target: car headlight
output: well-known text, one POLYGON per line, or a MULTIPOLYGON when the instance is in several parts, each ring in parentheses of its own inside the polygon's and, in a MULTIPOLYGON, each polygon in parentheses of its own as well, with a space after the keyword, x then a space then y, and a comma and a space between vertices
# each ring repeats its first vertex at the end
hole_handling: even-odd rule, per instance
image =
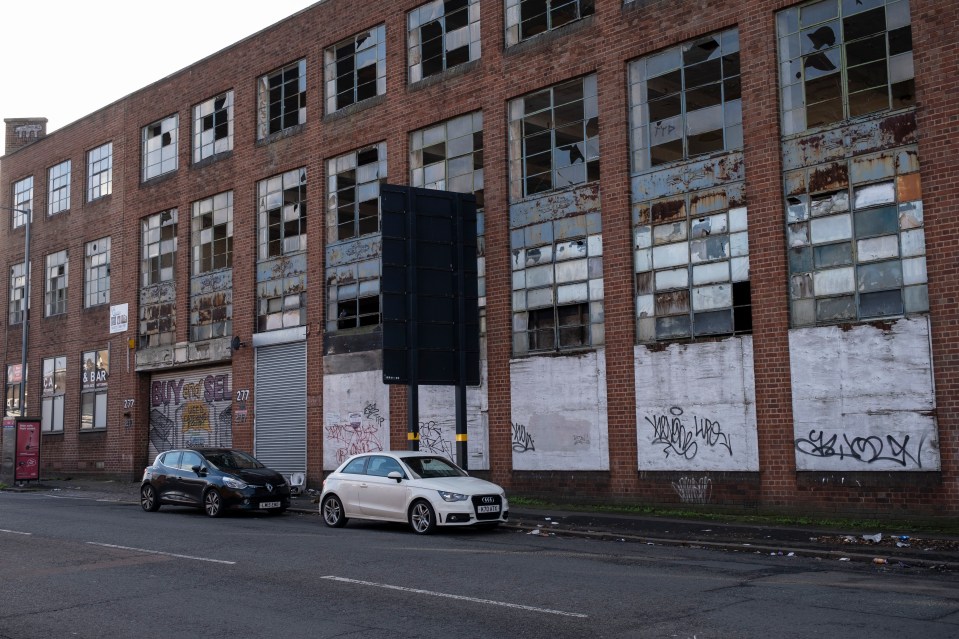
POLYGON ((441 491, 437 491, 444 501, 448 502, 452 502, 465 501, 469 499, 468 495, 439 490, 441 491))
POLYGON ((224 477, 223 480, 224 485, 230 488, 235 489, 245 489, 248 485, 247 483, 237 478, 231 477, 224 477))

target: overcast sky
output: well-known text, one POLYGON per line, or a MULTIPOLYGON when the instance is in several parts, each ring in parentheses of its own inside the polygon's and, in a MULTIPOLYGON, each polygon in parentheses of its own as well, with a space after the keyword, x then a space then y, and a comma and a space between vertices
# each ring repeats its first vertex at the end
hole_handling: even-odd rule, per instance
POLYGON ((0 118, 46 117, 49 133, 230 45, 315 3, 317 0, 234 0, 213 2, 201 0, 0 0, 0 118))

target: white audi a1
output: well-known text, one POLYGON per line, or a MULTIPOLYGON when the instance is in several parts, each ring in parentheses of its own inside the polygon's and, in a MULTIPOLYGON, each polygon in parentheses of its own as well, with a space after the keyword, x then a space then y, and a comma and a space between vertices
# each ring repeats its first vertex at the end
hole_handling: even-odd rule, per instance
POLYGON ((493 483, 473 477, 441 455, 411 451, 384 451, 354 455, 324 479, 319 509, 327 527, 343 527, 350 518, 408 523, 416 534, 430 534, 438 526, 477 526, 494 527, 508 519, 508 503, 503 488, 493 483))

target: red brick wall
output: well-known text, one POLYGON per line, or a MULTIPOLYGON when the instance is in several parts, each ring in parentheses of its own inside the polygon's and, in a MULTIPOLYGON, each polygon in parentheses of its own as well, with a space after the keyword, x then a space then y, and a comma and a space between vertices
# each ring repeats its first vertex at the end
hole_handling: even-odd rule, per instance
MULTIPOLYGON (((308 477, 314 487, 322 475, 324 280, 326 188, 325 160, 385 139, 390 183, 408 184, 408 132, 470 111, 483 110, 486 218, 487 350, 489 370, 489 476, 517 492, 543 496, 560 493, 582 499, 676 503, 676 473, 640 473, 637 469, 634 357, 635 329, 630 201, 626 67, 630 60, 707 33, 738 25, 741 44, 746 184, 749 223, 759 455, 759 473, 711 473, 713 503, 779 509, 936 512, 959 511, 959 491, 957 298, 955 214, 959 180, 955 163, 959 115, 956 34, 959 30, 959 6, 948 0, 912 0, 919 110, 920 142, 942 473, 873 474, 853 488, 848 481, 795 471, 788 343, 789 319, 776 68, 775 11, 791 3, 718 0, 689 2, 597 0, 595 16, 504 52, 503 2, 482 1, 482 59, 437 81, 407 86, 405 12, 422 1, 353 0, 344 12, 342 0, 322 4, 103 109, 3 158, 0 202, 9 203, 12 181, 34 175, 35 210, 45 212, 47 168, 69 157, 73 162, 71 211, 49 219, 38 214, 34 225, 31 340, 31 407, 38 409, 40 359, 65 354, 69 363, 65 433, 44 437, 45 472, 92 471, 95 460, 115 474, 139 475, 146 460, 149 374, 136 375, 124 336, 109 336, 104 309, 82 309, 83 243, 109 234, 113 236, 112 302, 130 302, 131 320, 137 318, 139 219, 169 207, 179 208, 177 339, 187 340, 191 202, 222 191, 234 190, 234 332, 249 346, 233 353, 233 388, 253 390, 256 236, 256 181, 303 166, 308 176, 308 477), (606 336, 606 362, 610 463, 609 472, 512 472, 510 411, 511 301, 506 110, 509 99, 587 73, 596 73, 599 87, 606 336), (344 117, 324 118, 323 48, 385 21, 387 37, 387 97, 344 117), (305 56, 307 72, 307 122, 300 132, 269 143, 256 142, 256 77, 305 56), (232 87, 235 92, 234 151, 228 157, 196 167, 191 164, 192 105, 232 87), (112 346, 109 427, 105 434, 77 433, 79 352, 108 343, 112 346), (176 111, 180 119, 178 172, 145 184, 140 183, 140 128, 176 111), (66 247, 71 257, 69 312, 62 318, 42 319, 43 256, 66 247), (112 139, 114 146, 114 194, 95 203, 85 203, 85 151, 112 139), (137 399, 126 429, 122 399, 137 399)), ((390 395, 391 447, 406 448, 406 389, 393 388, 390 395)), ((9 220, 2 238, 5 270, 22 259, 23 230, 10 231, 9 220)), ((247 422, 234 422, 234 444, 252 450, 253 395, 247 422)), ((5 363, 18 363, 20 330, 5 325, 5 363)))

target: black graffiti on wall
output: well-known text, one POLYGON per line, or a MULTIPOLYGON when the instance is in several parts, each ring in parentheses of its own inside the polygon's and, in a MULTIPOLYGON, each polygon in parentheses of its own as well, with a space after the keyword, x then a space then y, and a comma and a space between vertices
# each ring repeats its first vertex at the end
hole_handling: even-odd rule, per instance
POLYGON ((692 428, 684 420, 682 408, 674 406, 669 409, 669 414, 661 414, 644 417, 652 428, 654 437, 651 443, 664 446, 664 453, 667 459, 671 453, 689 460, 696 458, 700 442, 712 448, 722 447, 732 456, 731 444, 728 434, 723 432, 720 422, 692 415, 692 428))
POLYGON ((828 436, 825 431, 810 430, 808 437, 796 439, 795 444, 797 451, 810 456, 824 458, 837 457, 841 460, 849 459, 869 464, 882 461, 895 463, 903 467, 911 464, 922 469, 921 454, 925 439, 924 435, 910 450, 911 436, 907 434, 900 437, 889 434, 884 438, 876 435, 864 437, 857 436, 853 437, 844 433, 841 440, 838 432, 828 436))
POLYGON ((524 425, 517 423, 512 423, 512 448, 514 452, 526 452, 531 450, 535 451, 534 440, 532 436, 526 429, 524 425))

